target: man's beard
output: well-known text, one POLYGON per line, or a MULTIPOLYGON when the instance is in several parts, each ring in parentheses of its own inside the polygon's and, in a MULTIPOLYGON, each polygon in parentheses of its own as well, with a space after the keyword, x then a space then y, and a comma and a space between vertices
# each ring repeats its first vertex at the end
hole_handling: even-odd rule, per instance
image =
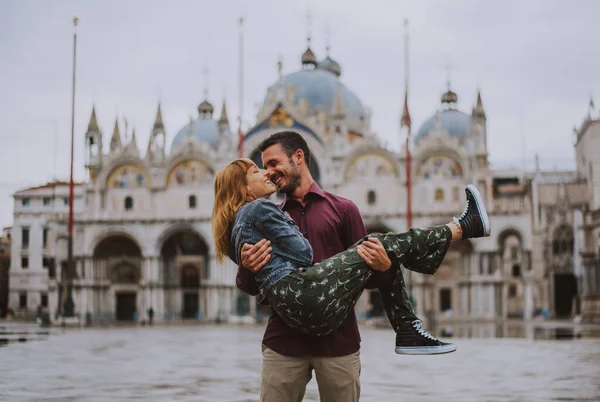
POLYGON ((301 175, 298 169, 294 167, 290 172, 287 178, 287 183, 280 187, 279 192, 287 195, 291 195, 301 184, 301 175))

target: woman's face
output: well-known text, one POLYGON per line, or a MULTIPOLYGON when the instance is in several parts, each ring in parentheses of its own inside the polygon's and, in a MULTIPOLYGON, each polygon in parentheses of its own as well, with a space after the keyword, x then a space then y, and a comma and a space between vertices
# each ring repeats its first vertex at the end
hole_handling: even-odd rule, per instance
POLYGON ((260 169, 255 165, 249 168, 247 174, 247 186, 256 198, 267 198, 277 190, 277 188, 273 182, 271 182, 268 176, 268 172, 266 170, 260 169))

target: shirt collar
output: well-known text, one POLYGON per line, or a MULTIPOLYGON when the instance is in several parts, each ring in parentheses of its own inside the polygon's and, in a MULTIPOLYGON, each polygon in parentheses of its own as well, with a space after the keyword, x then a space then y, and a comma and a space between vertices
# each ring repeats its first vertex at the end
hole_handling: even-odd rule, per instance
MULTIPOLYGON (((310 194, 314 194, 321 198, 325 199, 325 192, 321 188, 316 182, 317 181, 313 181, 313 182, 304 198, 305 201, 309 198, 310 194)), ((284 209, 288 201, 289 200, 290 200, 286 194, 282 203, 280 206, 281 209, 284 209)))

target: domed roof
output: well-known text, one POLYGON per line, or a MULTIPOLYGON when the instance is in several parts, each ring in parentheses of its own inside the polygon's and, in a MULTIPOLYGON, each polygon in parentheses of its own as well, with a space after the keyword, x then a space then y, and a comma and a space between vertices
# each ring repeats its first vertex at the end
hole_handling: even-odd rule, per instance
POLYGON ((178 131, 171 144, 171 150, 174 149, 186 140, 189 136, 193 136, 197 141, 206 143, 211 146, 215 147, 219 138, 219 132, 218 123, 211 119, 198 119, 187 124, 178 131), (192 130, 190 133, 190 124, 192 124, 192 130))
MULTIPOLYGON (((295 72, 283 77, 274 87, 283 84, 287 90, 290 85, 294 85, 295 97, 295 103, 304 98, 307 100, 312 109, 330 114, 333 113, 335 98, 337 93, 339 92, 346 113, 349 118, 362 122, 367 114, 366 110, 359 98, 342 83, 337 76, 330 72, 320 69, 314 69, 312 70, 303 70, 295 72)), ((265 99, 265 105, 268 99, 265 99)))
POLYGON ((446 130, 449 135, 460 139, 464 138, 468 132, 470 127, 470 116, 455 109, 449 109, 445 110, 441 110, 424 122, 419 129, 415 140, 419 140, 429 135, 429 132, 433 130, 438 131, 446 130), (435 122, 439 119, 439 123, 435 122))
POLYGON ((330 72, 334 74, 339 77, 341 74, 341 66, 334 60, 328 56, 323 60, 324 61, 319 62, 317 67, 318 69, 322 69, 330 72))
POLYGON ((212 104, 206 100, 205 100, 198 106, 198 110, 200 114, 206 113, 211 114, 214 112, 214 108, 212 104))
POLYGON ((301 61, 303 65, 309 64, 310 65, 317 65, 317 61, 316 57, 314 53, 309 46, 302 56, 301 61))
POLYGON ((444 103, 448 104, 453 103, 457 103, 458 99, 458 98, 457 94, 449 89, 448 90, 448 91, 442 95, 441 102, 444 103))

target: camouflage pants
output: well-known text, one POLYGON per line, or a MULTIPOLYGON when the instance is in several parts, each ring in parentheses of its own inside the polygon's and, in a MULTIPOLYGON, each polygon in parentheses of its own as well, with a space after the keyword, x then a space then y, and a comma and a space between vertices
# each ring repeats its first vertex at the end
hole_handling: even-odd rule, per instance
MULTIPOLYGON (((354 307, 373 272, 356 252, 356 246, 366 239, 366 237, 347 250, 312 266, 300 268, 281 279, 267 291, 267 298, 271 306, 286 324, 297 331, 310 335, 321 336, 329 334, 338 328, 354 307)), ((402 274, 399 268, 401 263, 408 269, 425 274, 434 274, 439 267, 448 249, 451 239, 451 230, 445 225, 424 229, 413 229, 404 233, 373 234, 368 236, 379 239, 393 263, 391 268, 396 270, 392 282, 379 288, 385 309, 393 328, 398 332, 404 322, 416 319, 408 298, 402 274)))

